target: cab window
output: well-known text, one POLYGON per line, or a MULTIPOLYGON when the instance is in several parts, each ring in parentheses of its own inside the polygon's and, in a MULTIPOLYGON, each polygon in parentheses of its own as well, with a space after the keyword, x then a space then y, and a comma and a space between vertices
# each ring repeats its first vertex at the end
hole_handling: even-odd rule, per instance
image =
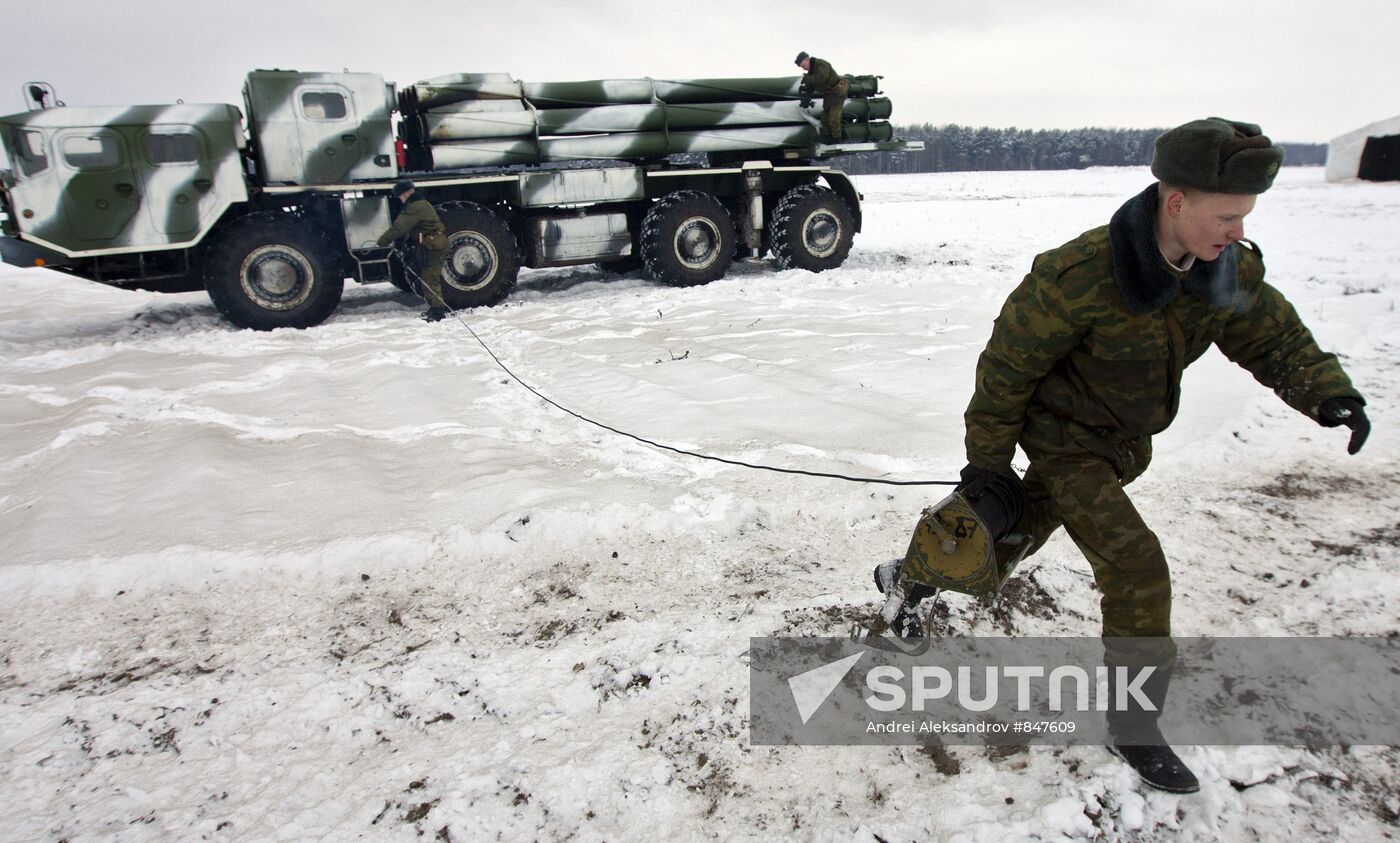
POLYGON ((308 120, 337 120, 344 119, 348 113, 346 100, 344 96, 335 92, 309 91, 301 94, 301 105, 303 113, 308 120))
POLYGON ((47 169, 49 163, 45 148, 44 137, 41 132, 19 128, 14 128, 11 135, 11 145, 16 157, 19 170, 22 176, 32 176, 47 169))
POLYGON ((149 161, 154 165, 195 163, 199 160, 199 143, 195 135, 187 132, 154 132, 146 135, 146 150, 149 161))
POLYGON ((69 136, 63 140, 62 151, 64 161, 72 168, 81 170, 88 169, 103 169, 115 167, 122 162, 117 140, 110 135, 101 134, 85 136, 69 136))

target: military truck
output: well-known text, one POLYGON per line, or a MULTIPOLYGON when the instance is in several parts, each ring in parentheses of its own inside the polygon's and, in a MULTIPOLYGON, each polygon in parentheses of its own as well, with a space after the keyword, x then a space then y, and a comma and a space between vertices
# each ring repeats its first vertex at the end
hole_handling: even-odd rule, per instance
POLYGON ((246 75, 242 110, 226 104, 101 107, 62 107, 43 83, 26 84, 30 111, 0 118, 0 139, 13 169, 0 171, 0 253, 7 264, 48 268, 118 287, 174 292, 204 289, 229 321, 246 329, 306 328, 322 322, 338 307, 345 279, 412 287, 420 254, 411 247, 381 250, 373 245, 398 209, 393 183, 410 177, 446 224, 449 250, 443 271, 444 298, 453 309, 492 305, 509 295, 521 268, 595 264, 676 285, 704 284, 724 276, 734 258, 773 254, 780 266, 820 271, 842 264, 861 225, 860 196, 850 178, 823 162, 831 156, 857 151, 914 149, 920 145, 892 139, 889 101, 878 96, 878 76, 853 77, 845 112, 847 143, 820 144, 817 106, 804 99, 797 76, 768 79, 630 80, 524 83, 503 74, 457 74, 397 89, 377 74, 257 70, 246 75))

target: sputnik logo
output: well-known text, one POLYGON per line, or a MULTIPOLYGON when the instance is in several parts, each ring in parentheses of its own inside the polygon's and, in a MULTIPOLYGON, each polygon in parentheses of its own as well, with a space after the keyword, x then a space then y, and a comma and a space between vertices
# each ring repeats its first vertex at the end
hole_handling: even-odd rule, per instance
POLYGON ((855 654, 821 666, 789 678, 788 683, 803 724, 806 724, 865 653, 860 652, 855 654))

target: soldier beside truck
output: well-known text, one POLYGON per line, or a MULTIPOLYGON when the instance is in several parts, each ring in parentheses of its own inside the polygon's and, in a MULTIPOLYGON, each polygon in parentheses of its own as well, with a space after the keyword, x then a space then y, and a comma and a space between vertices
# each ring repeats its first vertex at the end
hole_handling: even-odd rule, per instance
POLYGON ((49 268, 119 287, 175 292, 204 289, 229 321, 247 328, 309 327, 325 320, 339 304, 345 278, 412 289, 435 256, 415 242, 389 252, 375 243, 404 209, 394 187, 409 177, 442 225, 441 308, 495 305, 511 291, 520 268, 596 264, 618 269, 642 268, 654 280, 675 285, 703 284, 724 276, 734 258, 772 253, 781 267, 819 271, 841 266, 861 225, 860 196, 850 178, 824 160, 847 152, 916 150, 920 145, 893 140, 889 101, 878 95, 878 76, 847 77, 846 144, 822 144, 815 115, 801 105, 800 78, 595 81, 526 84, 503 74, 460 74, 397 89, 374 73, 249 72, 243 91, 245 112, 224 104, 112 107, 52 107, 52 97, 31 97, 31 111, 0 118, 0 137, 13 169, 0 172, 0 252, 6 263, 49 268), (706 153, 704 164, 677 163, 676 153, 706 153))
POLYGON ((376 246, 384 248, 400 238, 411 234, 417 236, 419 245, 425 250, 424 267, 419 279, 429 308, 420 315, 427 322, 437 322, 449 313, 441 292, 441 273, 447 249, 445 227, 436 211, 426 199, 416 196, 415 185, 410 181, 401 181, 394 186, 393 191, 403 209, 392 225, 376 239, 376 246))

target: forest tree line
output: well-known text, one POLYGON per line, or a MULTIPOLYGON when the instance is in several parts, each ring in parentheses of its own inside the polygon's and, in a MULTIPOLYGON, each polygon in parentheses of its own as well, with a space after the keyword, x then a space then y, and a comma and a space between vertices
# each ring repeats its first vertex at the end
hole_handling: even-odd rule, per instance
MULTIPOLYGON (((1063 130, 1002 129, 953 125, 926 124, 895 126, 895 137, 911 141, 924 141, 925 149, 919 152, 877 153, 855 153, 840 157, 836 165, 851 175, 959 171, 1077 169, 1095 166, 1145 166, 1151 163, 1154 139, 1166 129, 1130 129, 1086 128, 1063 130)), ((1326 164, 1327 144, 1281 143, 1286 149, 1285 165, 1321 166, 1326 164)))

